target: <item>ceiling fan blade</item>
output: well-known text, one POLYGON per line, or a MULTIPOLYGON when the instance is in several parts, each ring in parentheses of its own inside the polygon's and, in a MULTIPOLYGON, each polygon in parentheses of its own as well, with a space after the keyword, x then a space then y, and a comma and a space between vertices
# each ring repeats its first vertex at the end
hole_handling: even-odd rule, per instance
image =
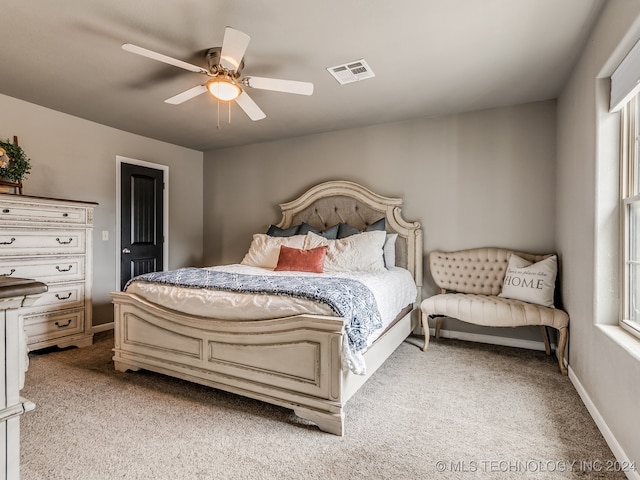
POLYGON ((174 104, 180 104, 197 96, 207 91, 207 85, 199 85, 194 87, 172 97, 165 100, 165 103, 174 104))
POLYGON ((241 63, 250 40, 250 37, 246 34, 230 27, 226 27, 225 30, 221 52, 220 64, 225 68, 231 70, 236 71, 241 63))
POLYGON ((210 73, 206 69, 156 52, 131 44, 122 44, 123 50, 171 65, 193 72, 206 74, 210 73))
POLYGON ((266 118, 266 115, 260 108, 251 98, 244 90, 235 100, 236 102, 241 108, 249 117, 251 120, 255 121, 260 120, 266 118))
POLYGON ((249 87, 253 88, 305 95, 310 95, 313 93, 314 87, 313 83, 306 82, 259 77, 248 77, 245 79, 249 87))

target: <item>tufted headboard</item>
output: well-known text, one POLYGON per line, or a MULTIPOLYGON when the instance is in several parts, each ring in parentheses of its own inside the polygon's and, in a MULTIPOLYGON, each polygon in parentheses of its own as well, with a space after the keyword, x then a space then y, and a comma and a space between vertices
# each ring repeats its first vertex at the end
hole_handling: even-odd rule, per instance
POLYGON ((515 254, 530 262, 538 262, 553 255, 553 254, 538 255, 499 248, 488 247, 449 252, 435 251, 429 252, 429 261, 430 271, 437 286, 445 290, 482 295, 498 295, 501 291, 510 254, 515 254))
POLYGON ((362 186, 349 181, 329 181, 313 187, 295 200, 280 205, 283 216, 278 226, 283 229, 304 222, 318 229, 322 230, 341 222, 347 223, 361 230, 382 217, 386 218, 386 229, 388 233, 397 233, 396 250, 396 264, 410 271, 420 291, 422 283, 422 231, 419 223, 404 220, 401 213, 403 199, 386 197, 374 193, 362 186))

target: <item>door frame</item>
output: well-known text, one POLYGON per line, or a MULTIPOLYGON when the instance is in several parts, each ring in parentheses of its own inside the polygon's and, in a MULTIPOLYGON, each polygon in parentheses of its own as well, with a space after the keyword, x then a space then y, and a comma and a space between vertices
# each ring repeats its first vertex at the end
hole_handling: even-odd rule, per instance
POLYGON ((115 291, 121 291, 120 284, 120 276, 121 270, 120 266, 121 244, 121 176, 121 164, 124 163, 141 166, 163 171, 164 182, 163 197, 163 234, 164 238, 163 247, 163 271, 168 271, 169 255, 169 168, 168 166, 117 155, 116 158, 116 230, 115 235, 116 253, 116 260, 115 291))

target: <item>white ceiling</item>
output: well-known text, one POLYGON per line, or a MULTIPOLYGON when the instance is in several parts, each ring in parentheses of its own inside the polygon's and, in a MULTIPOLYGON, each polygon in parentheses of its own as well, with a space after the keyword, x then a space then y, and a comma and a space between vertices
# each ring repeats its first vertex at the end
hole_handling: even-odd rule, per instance
POLYGON ((557 98, 605 0, 321 0, 0 0, 0 93, 123 130, 202 151, 359 126, 557 98), (123 51, 120 44, 131 43, 204 67, 204 50, 221 44, 227 24, 250 35, 243 74, 314 82, 315 90, 311 97, 259 90, 247 91, 268 117, 253 123, 235 104, 231 108, 231 124, 227 123, 229 112, 224 104, 220 109, 220 129, 216 129, 218 106, 208 93, 177 106, 164 103, 165 99, 203 82, 202 76, 123 51), (364 58, 377 76, 371 79, 342 86, 326 71, 327 67, 364 58))

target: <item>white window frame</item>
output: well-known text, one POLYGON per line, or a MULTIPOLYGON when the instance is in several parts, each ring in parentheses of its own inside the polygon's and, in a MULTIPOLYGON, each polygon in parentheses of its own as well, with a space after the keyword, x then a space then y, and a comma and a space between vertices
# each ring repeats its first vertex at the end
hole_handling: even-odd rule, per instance
MULTIPOLYGON (((638 95, 635 95, 623 108, 621 118, 621 143, 620 158, 621 162, 620 177, 622 228, 621 236, 622 266, 622 286, 620 326, 632 334, 640 338, 640 315, 634 320, 631 315, 633 296, 631 292, 631 266, 640 264, 640 259, 631 259, 632 248, 631 207, 640 205, 640 155, 639 148, 640 124, 638 117, 640 115, 638 95)), ((636 225, 636 241, 640 242, 640 225, 636 225)), ((636 284, 635 289, 640 287, 636 284)), ((640 295, 636 296, 640 299, 640 295)))

